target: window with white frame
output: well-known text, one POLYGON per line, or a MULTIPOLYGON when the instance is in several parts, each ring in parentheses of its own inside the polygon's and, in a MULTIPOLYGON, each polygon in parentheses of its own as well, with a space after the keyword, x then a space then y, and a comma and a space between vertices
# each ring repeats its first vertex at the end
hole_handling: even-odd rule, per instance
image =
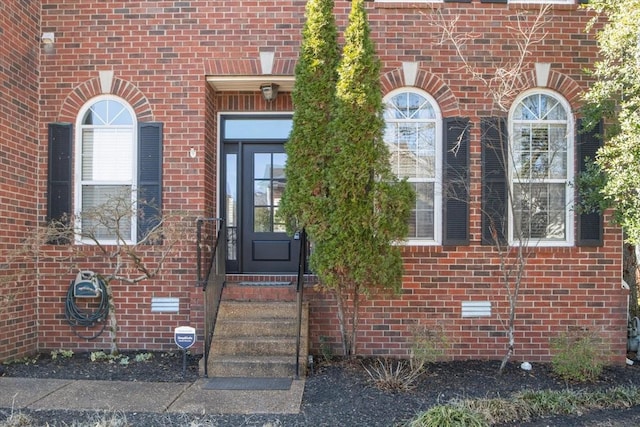
POLYGON ((527 243, 547 245, 572 245, 574 238, 572 211, 573 191, 569 181, 574 172, 574 144, 572 115, 568 103, 560 96, 550 91, 528 91, 516 99, 511 109, 509 118, 510 152, 509 172, 511 193, 512 213, 509 224, 509 236, 513 243, 527 243))
POLYGON ((425 92, 413 89, 399 89, 388 94, 385 98, 384 118, 386 125, 384 138, 389 150, 392 170, 400 178, 406 178, 414 187, 416 198, 415 205, 412 211, 409 224, 409 238, 412 242, 439 243, 441 239, 441 210, 442 203, 441 180, 442 173, 441 148, 441 114, 434 99, 425 92))
POLYGON ((93 236, 89 240, 97 240, 101 242, 134 241, 136 234, 135 212, 136 188, 137 143, 135 114, 130 106, 120 99, 113 96, 104 96, 92 100, 82 108, 78 116, 76 127, 75 186, 75 209, 79 219, 78 230, 81 236, 93 236))

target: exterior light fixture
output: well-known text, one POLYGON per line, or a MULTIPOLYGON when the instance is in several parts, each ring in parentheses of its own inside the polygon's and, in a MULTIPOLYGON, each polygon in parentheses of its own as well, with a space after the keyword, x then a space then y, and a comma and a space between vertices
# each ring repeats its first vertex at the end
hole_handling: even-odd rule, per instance
POLYGON ((277 96, 279 85, 274 83, 265 83, 260 86, 260 89, 265 100, 269 102, 273 101, 277 96))
POLYGON ((45 46, 45 47, 53 45, 55 40, 55 34, 52 32, 44 32, 41 37, 41 41, 45 46))

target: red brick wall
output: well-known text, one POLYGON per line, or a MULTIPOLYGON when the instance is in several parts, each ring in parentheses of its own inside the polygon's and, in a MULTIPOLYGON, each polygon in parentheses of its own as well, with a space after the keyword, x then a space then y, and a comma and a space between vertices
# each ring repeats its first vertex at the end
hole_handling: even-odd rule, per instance
MULTIPOLYGON (((498 254, 492 247, 431 247, 406 249, 405 277, 401 296, 373 298, 364 302, 358 338, 358 353, 377 355, 408 355, 413 339, 420 336, 416 331, 425 331, 446 336, 449 357, 460 359, 487 358, 501 358, 507 351, 506 324, 509 317, 509 302, 499 266, 498 254), (489 317, 461 318, 462 301, 490 301, 493 314, 489 317)), ((549 339, 561 333, 576 329, 586 329, 604 338, 609 343, 615 362, 623 362, 626 354, 626 291, 621 290, 620 257, 621 235, 613 228, 607 227, 609 238, 603 248, 536 249, 529 257, 518 300, 515 328, 515 360, 537 361, 549 359, 549 339)), ((341 353, 334 303, 323 296, 307 292, 314 301, 312 305, 314 323, 311 332, 315 352, 319 352, 320 336, 331 345, 336 355, 341 353)))
POLYGON ((38 90, 40 43, 40 1, 28 2, 1 2, 0 7, 0 193, 0 318, 0 360, 16 357, 35 351, 37 343, 37 292, 36 269, 31 256, 24 257, 18 255, 37 223, 37 212, 38 194, 44 194, 44 190, 37 186, 39 134, 38 130, 39 98, 38 90))
MULTIPOLYGON (((229 111, 293 111, 289 96, 282 94, 274 104, 266 104, 256 93, 214 93, 205 82, 207 73, 235 74, 240 61, 256 61, 261 50, 272 50, 280 64, 297 59, 305 1, 80 1, 42 0, 42 30, 56 33, 55 51, 41 55, 40 158, 46 158, 46 124, 54 121, 73 122, 81 106, 99 93, 98 71, 112 70, 118 83, 111 88, 135 107, 139 120, 164 122, 164 208, 184 210, 195 216, 216 216, 217 184, 217 113, 229 111), (190 149, 196 149, 196 159, 187 156, 190 149)), ((402 85, 402 61, 419 61, 418 85, 437 99, 445 117, 468 117, 471 122, 471 245, 455 247, 414 247, 406 249, 406 273, 402 297, 376 299, 364 304, 359 353, 406 355, 413 327, 442 328, 449 337, 453 358, 501 357, 506 345, 500 319, 506 319, 506 299, 497 268, 498 258, 491 248, 480 246, 480 168, 479 119, 495 112, 485 88, 464 71, 451 45, 441 45, 431 5, 367 3, 372 30, 383 65, 381 78, 385 93, 402 85), (491 300, 494 314, 486 319, 461 319, 460 302, 475 299, 491 300)), ((604 247, 596 248, 536 249, 523 285, 516 340, 516 357, 539 360, 548 358, 548 337, 571 326, 587 327, 607 335, 619 361, 624 347, 626 294, 620 290, 621 262, 621 232, 607 225, 604 247)), ((135 287, 117 287, 123 348, 173 348, 172 329, 184 322, 201 329, 202 296, 196 287, 194 242, 185 242, 184 250, 160 278, 135 287), (182 309, 178 315, 150 315, 149 296, 180 296, 182 309)), ((588 83, 581 69, 592 62, 598 50, 591 35, 583 33, 590 15, 573 5, 552 7, 544 41, 534 47, 529 61, 553 63, 549 86, 567 99, 575 112, 580 108, 579 93, 588 83)), ((479 36, 467 45, 472 65, 488 73, 516 55, 512 37, 516 14, 535 14, 537 7, 473 2, 437 4, 447 22, 459 14, 461 29, 479 36)), ((41 269, 41 348, 105 348, 106 340, 77 340, 62 317, 64 297, 73 269, 53 264, 41 269)), ((318 352, 320 335, 337 344, 336 313, 329 297, 309 292, 312 301, 312 347, 318 352)), ((341 30, 345 26, 350 2, 336 1, 336 14, 341 30)), ((530 63, 521 88, 526 90, 534 81, 530 63)), ((38 186, 46 185, 46 167, 40 171, 38 186)), ((41 218, 45 214, 46 200, 43 193, 39 202, 41 218)), ((82 268, 100 267, 89 259, 82 268)))

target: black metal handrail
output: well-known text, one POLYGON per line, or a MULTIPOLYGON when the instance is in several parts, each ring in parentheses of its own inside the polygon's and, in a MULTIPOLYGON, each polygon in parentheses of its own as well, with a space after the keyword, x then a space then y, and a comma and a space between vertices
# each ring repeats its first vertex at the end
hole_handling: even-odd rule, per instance
POLYGON ((205 294, 204 301, 205 326, 204 337, 204 375, 208 378, 208 362, 209 354, 224 285, 226 257, 226 248, 224 228, 224 221, 219 218, 199 218, 197 221, 197 275, 198 283, 202 288, 205 294), (202 234, 202 228, 205 223, 218 224, 215 233, 210 230, 211 239, 215 239, 207 244, 202 234), (206 269, 206 277, 202 273, 202 260, 204 247, 210 252, 206 269))
POLYGON ((197 218, 197 237, 196 235, 197 244, 196 248, 197 254, 197 277, 198 285, 202 287, 206 291, 207 282, 210 275, 215 264, 215 258, 220 244, 224 221, 222 218, 197 218), (216 233, 211 233, 212 240, 208 246, 202 235, 202 228, 204 223, 217 223, 218 225, 216 233), (206 247, 210 253, 209 259, 208 259, 206 275, 202 275, 202 269, 203 247, 206 247))
POLYGON ((296 379, 300 379, 300 361, 301 337, 302 315, 302 307, 304 283, 304 276, 306 268, 307 242, 306 230, 304 228, 295 235, 300 242, 300 246, 298 266, 297 283, 296 291, 297 297, 297 328, 296 351, 296 359, 295 363, 296 371, 295 373, 296 379))

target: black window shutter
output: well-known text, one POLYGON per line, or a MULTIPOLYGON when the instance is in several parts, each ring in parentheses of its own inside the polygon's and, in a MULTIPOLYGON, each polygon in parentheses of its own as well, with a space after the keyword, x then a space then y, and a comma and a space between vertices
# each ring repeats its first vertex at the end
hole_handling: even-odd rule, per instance
POLYGON ((482 170, 482 197, 481 210, 482 244, 493 245, 506 242, 507 230, 507 206, 508 188, 507 175, 508 143, 506 122, 504 118, 481 118, 481 148, 482 170))
POLYGON ((72 154, 73 128, 71 124, 53 123, 48 125, 48 174, 47 205, 47 220, 59 220, 72 213, 72 154))
POLYGON ((139 123, 138 130, 138 198, 139 202, 138 233, 138 240, 143 239, 149 231, 158 224, 162 206, 162 132, 163 128, 162 123, 148 122, 139 123))
MULTIPOLYGON (((582 132, 582 121, 578 119, 577 126, 578 131, 577 144, 577 151, 579 172, 585 171, 587 164, 586 159, 595 159, 598 150, 602 144, 603 138, 603 125, 602 121, 591 130, 587 132, 582 132)), ((603 244, 603 219, 600 213, 594 212, 592 213, 579 214, 577 217, 577 246, 599 246, 603 244)))
POLYGON ((469 239, 469 120, 465 118, 446 118, 444 123, 443 184, 443 245, 469 245, 469 239))

